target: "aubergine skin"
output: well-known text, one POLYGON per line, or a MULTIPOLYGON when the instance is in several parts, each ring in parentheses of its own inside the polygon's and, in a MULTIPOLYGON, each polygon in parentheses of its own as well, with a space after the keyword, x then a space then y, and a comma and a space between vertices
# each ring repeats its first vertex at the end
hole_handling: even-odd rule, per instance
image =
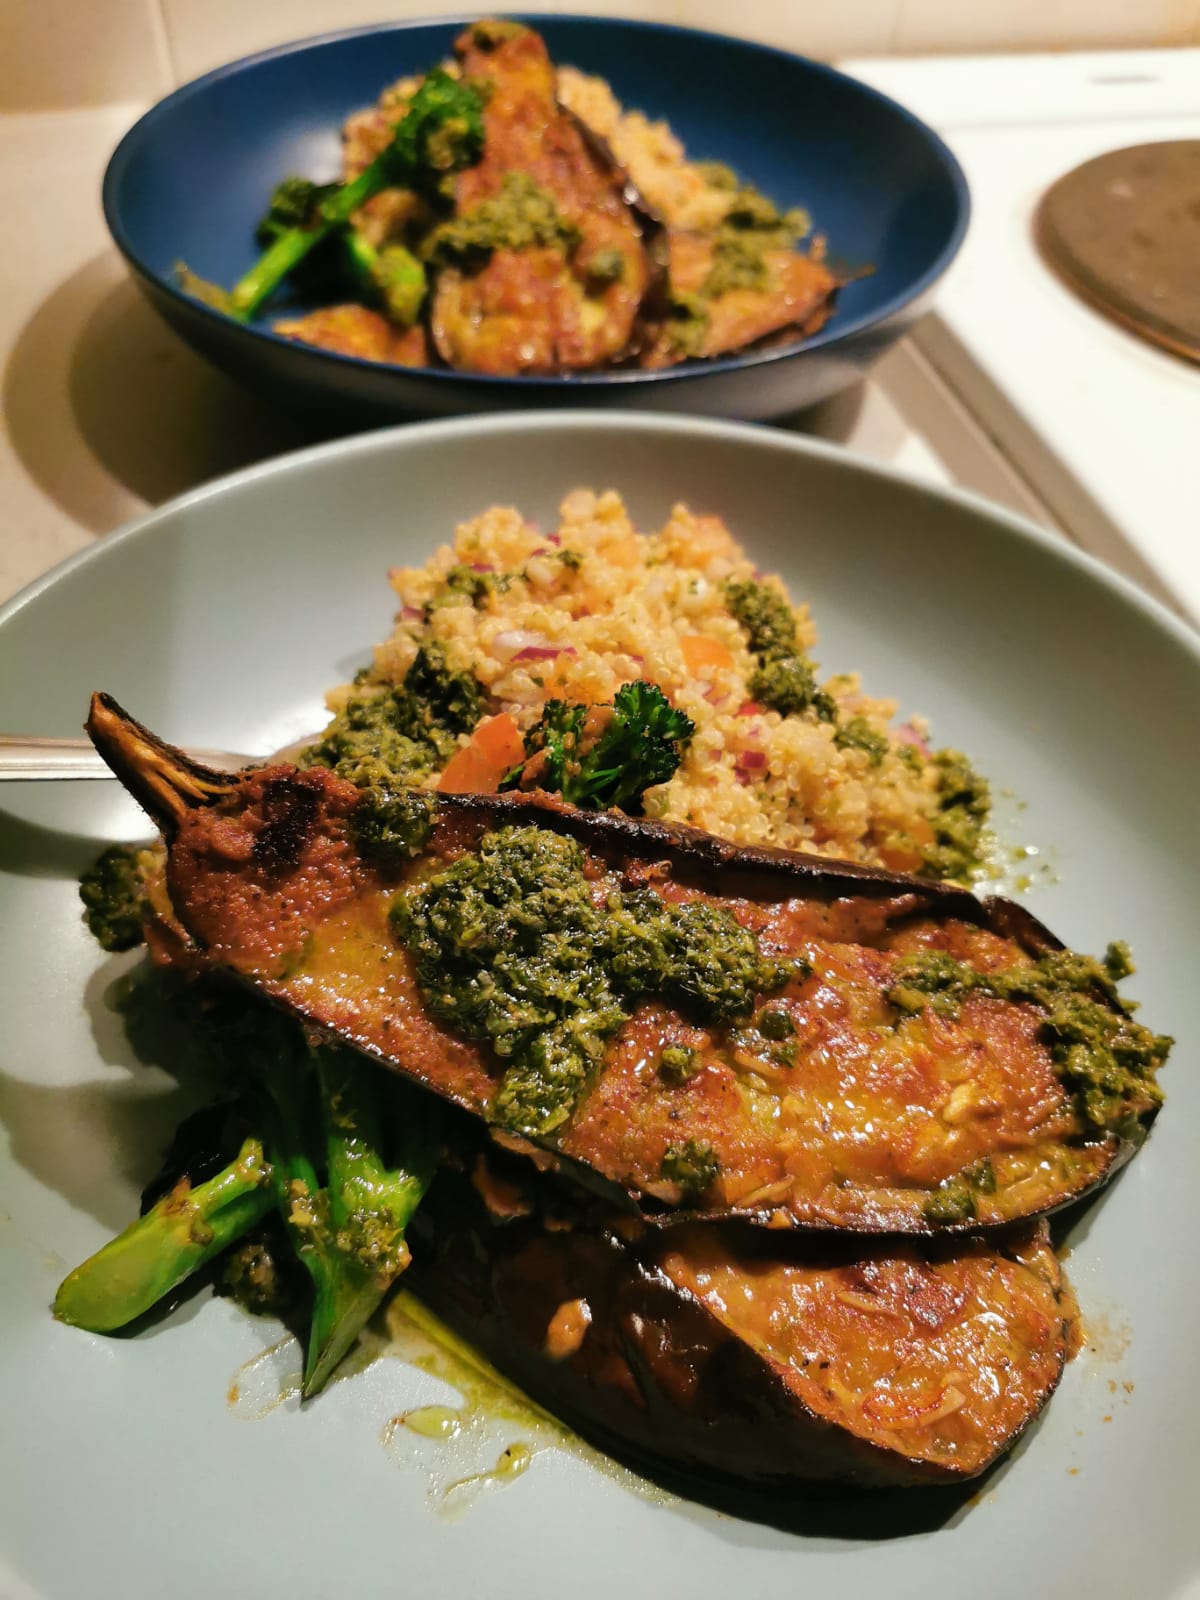
POLYGON ((584 848, 590 884, 702 899, 731 913, 767 949, 804 959, 771 999, 800 1054, 778 1055, 756 1025, 693 1026, 685 1011, 651 997, 629 1011, 562 1127, 536 1141, 566 1168, 656 1222, 733 1217, 776 1227, 883 1234, 966 1233, 1047 1213, 1092 1191, 1137 1147, 1129 1137, 1083 1124, 1039 1031, 1041 1013, 1026 1004, 968 997, 959 1014, 900 1018, 886 994, 897 959, 928 951, 990 970, 1063 948, 1052 932, 1006 899, 979 900, 962 888, 868 867, 770 849, 740 847, 690 829, 574 809, 547 795, 437 795, 431 837, 411 864, 383 874, 359 853, 353 831, 359 791, 326 769, 278 765, 231 777, 198 769, 98 695, 88 727, 109 764, 164 830, 177 959, 231 971, 291 1010, 494 1125, 499 1063, 485 1043, 455 1033, 428 1010, 409 957, 389 922, 389 910, 407 882, 474 850, 484 833, 511 825, 567 835, 584 848), (701 1067, 680 1083, 655 1068, 668 1045, 693 1050, 701 1067), (704 1189, 677 1179, 679 1150, 712 1160, 704 1189), (969 1184, 966 1205, 931 1204, 945 1188, 969 1184))
MULTIPOLYGON (((651 1475, 786 1498, 820 1483, 875 1489, 961 1483, 985 1470, 1016 1441, 1058 1385, 1067 1355, 1073 1302, 1065 1295, 1044 1222, 1018 1230, 1010 1245, 986 1246, 978 1240, 928 1248, 969 1258, 976 1281, 986 1286, 995 1270, 1014 1270, 1027 1280, 1028 1301, 1013 1317, 1029 1347, 1006 1369, 1008 1414, 1001 1429, 954 1459, 901 1449, 881 1431, 874 1440, 811 1408, 770 1357, 721 1322, 700 1299, 671 1279, 660 1264, 675 1233, 571 1225, 559 1214, 550 1230, 536 1201, 529 1210, 513 1203, 514 1185, 502 1181, 502 1205, 484 1203, 495 1177, 482 1179, 479 1156, 472 1171, 443 1167, 409 1232, 414 1257, 405 1283, 429 1308, 527 1394, 604 1451, 651 1475), (583 1301, 591 1318, 575 1348, 550 1354, 546 1334, 557 1312, 583 1301), (1013 1268, 1012 1257, 1022 1253, 1030 1265, 1013 1268)), ((879 1248, 913 1256, 917 1284, 928 1284, 916 1246, 896 1243, 879 1248)), ((889 1335, 889 1318, 865 1317, 876 1342, 889 1335)), ((925 1288, 912 1291, 919 1321, 929 1317, 925 1288)), ((723 1229, 708 1224, 689 1232, 712 1241, 723 1229)), ((749 1235, 764 1248, 778 1248, 779 1236, 749 1235)), ((762 1270, 752 1250, 745 1273, 762 1270)), ((849 1257, 842 1271, 860 1271, 849 1257)))

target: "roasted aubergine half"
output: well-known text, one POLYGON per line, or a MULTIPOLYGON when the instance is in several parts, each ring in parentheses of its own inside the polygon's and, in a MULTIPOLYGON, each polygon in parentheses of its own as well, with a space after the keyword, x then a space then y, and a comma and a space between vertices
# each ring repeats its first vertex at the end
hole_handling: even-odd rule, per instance
MULTIPOLYGON (((527 1396, 608 1454, 700 1498, 748 1497, 755 1516, 768 1517, 817 1482, 869 1489, 953 1484, 977 1476, 1010 1448, 1053 1393, 1079 1335, 1077 1313, 1042 1221, 1017 1225, 995 1240, 976 1235, 939 1240, 816 1238, 719 1223, 654 1229, 493 1144, 475 1118, 443 1117, 444 1139, 435 1177, 407 1226, 405 1289, 527 1396)), ((307 1278, 276 1219, 241 1239, 217 1270, 223 1292, 298 1327, 304 1322, 307 1278)), ((210 1108, 187 1118, 143 1204, 194 1191, 227 1161, 237 1104, 210 1108)))
POLYGON ((734 1217, 771 1227, 920 1235, 992 1227, 1042 1215, 1094 1189, 1135 1149, 1162 1098, 1154 1077, 1171 1043, 1134 1020, 1115 983, 1126 967, 1119 946, 1103 962, 1072 953, 1021 907, 934 882, 787 852, 739 848, 694 831, 571 808, 546 795, 436 795, 411 789, 361 788, 325 768, 277 764, 231 777, 196 767, 97 695, 88 727, 103 756, 163 829, 168 851, 155 939, 175 942, 174 958, 235 974, 298 1015, 485 1120, 497 1140, 551 1160, 657 1222, 734 1217))
POLYGON ((485 21, 468 26, 454 47, 463 82, 484 93, 482 158, 455 178, 452 219, 436 230, 432 247, 437 276, 429 322, 434 345, 448 365, 475 372, 504 375, 572 372, 611 363, 631 353, 642 304, 660 268, 649 249, 657 232, 645 209, 630 203, 629 184, 610 156, 557 101, 554 68, 539 34, 508 21, 485 21), (499 248, 490 247, 499 216, 516 208, 523 226, 499 248))
POLYGON ((1009 1230, 999 1244, 975 1238, 820 1245, 808 1238, 706 1223, 657 1230, 623 1218, 580 1220, 554 1184, 510 1156, 478 1150, 474 1156, 442 1167, 410 1229, 413 1258, 406 1284, 431 1310, 535 1400, 603 1449, 645 1470, 783 1496, 815 1480, 873 1488, 951 1483, 978 1475, 1011 1446, 1053 1393, 1076 1337, 1076 1315, 1043 1221, 1009 1230))

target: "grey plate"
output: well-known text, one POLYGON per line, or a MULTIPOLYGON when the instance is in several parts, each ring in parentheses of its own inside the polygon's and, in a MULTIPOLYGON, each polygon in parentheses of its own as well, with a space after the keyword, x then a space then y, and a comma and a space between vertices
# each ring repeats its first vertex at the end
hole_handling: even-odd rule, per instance
POLYGON ((1072 1366, 1045 1416, 976 1501, 866 1500, 853 1512, 807 1508, 803 1535, 644 1497, 570 1453, 544 1452, 524 1477, 451 1521, 430 1509, 423 1458, 398 1461, 379 1444, 384 1423, 433 1383, 393 1361, 378 1362, 301 1413, 293 1401, 250 1423, 226 1403, 235 1370, 271 1342, 270 1330, 202 1297, 134 1340, 104 1340, 53 1324, 46 1308, 61 1274, 125 1221, 187 1094, 163 1073, 135 1065, 100 997, 123 963, 100 957, 80 926, 72 878, 103 839, 138 836, 143 824, 113 786, 8 786, 0 813, 0 971, 4 1000, 0 1101, 0 1592, 54 1597, 419 1595, 716 1597, 781 1594, 991 1597, 1183 1594, 1200 1565, 1194 1497, 1200 1406, 1194 1352, 1200 1309, 1194 1225, 1198 1115, 1196 957, 1199 652, 1195 637, 1124 583, 1018 521, 969 498, 938 493, 831 448, 745 427, 682 420, 542 415, 426 425, 342 442, 245 472, 159 510, 58 571, 0 612, 0 728, 56 734, 78 730, 91 689, 104 686, 168 738, 199 745, 268 751, 316 724, 325 687, 350 673, 391 623, 385 567, 422 561, 458 519, 503 500, 546 522, 571 486, 619 486, 643 527, 661 522, 674 499, 724 515, 763 568, 776 569, 815 609, 825 670, 862 668, 868 686, 932 717, 937 740, 963 747, 1025 803, 1009 831, 1052 850, 1058 881, 1036 887, 1029 901, 1065 939, 1093 951, 1117 935, 1133 942, 1146 1018, 1181 1041, 1165 1075, 1169 1101, 1146 1151, 1075 1227, 1070 1263, 1093 1347, 1072 1366))

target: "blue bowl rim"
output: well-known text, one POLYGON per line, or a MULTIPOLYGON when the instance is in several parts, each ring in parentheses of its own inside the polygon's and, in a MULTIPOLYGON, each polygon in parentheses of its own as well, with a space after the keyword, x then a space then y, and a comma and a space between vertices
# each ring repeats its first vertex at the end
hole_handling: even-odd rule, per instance
POLYGON ((142 143, 176 104, 204 91, 211 84, 268 61, 358 37, 406 32, 436 26, 463 27, 497 12, 465 12, 354 26, 292 41, 236 59, 185 83, 149 108, 123 136, 106 165, 101 192, 103 212, 110 235, 132 269, 186 312, 314 360, 406 379, 430 379, 500 388, 558 390, 564 387, 600 387, 678 382, 759 367, 795 358, 844 341, 887 322, 919 298, 939 279, 955 257, 970 223, 970 191, 961 164, 941 136, 913 112, 876 88, 823 62, 778 47, 712 30, 636 18, 615 18, 578 13, 503 13, 533 27, 601 23, 617 29, 701 38, 804 66, 823 77, 840 80, 886 107, 925 137, 942 163, 954 191, 958 215, 949 238, 935 259, 918 278, 875 310, 840 323, 836 317, 814 336, 789 344, 662 369, 627 369, 577 374, 504 376, 470 373, 442 367, 410 367, 345 355, 288 339, 264 324, 238 323, 188 294, 141 260, 120 219, 117 193, 126 169, 142 143))

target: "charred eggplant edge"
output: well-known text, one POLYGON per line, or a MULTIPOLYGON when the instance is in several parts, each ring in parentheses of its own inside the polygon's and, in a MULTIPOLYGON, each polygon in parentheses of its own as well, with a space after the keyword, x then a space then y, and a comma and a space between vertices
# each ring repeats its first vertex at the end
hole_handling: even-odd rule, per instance
MULTIPOLYGON (((1066 946, 1026 908, 1004 897, 979 898, 963 887, 875 867, 766 846, 740 846, 688 826, 635 818, 616 811, 585 813, 542 791, 526 794, 437 794, 439 812, 546 827, 600 852, 624 851, 624 858, 665 860, 692 879, 720 872, 731 893, 753 898, 787 898, 763 892, 782 879, 810 898, 832 901, 844 895, 905 900, 896 919, 931 912, 960 919, 1017 942, 1032 958, 1066 946)), ((244 773, 220 772, 201 765, 139 723, 110 694, 94 692, 85 728, 105 762, 162 831, 169 844, 184 813, 212 805, 236 789, 244 773)), ((499 1141, 570 1173, 587 1188, 657 1227, 700 1221, 768 1226, 775 1208, 694 1211, 655 1202, 552 1147, 502 1134, 499 1141)), ((797 1233, 908 1237, 935 1237, 1004 1231, 1012 1222, 982 1223, 974 1219, 936 1224, 914 1217, 906 1227, 882 1229, 868 1222, 795 1221, 790 1228, 797 1233)), ((1093 1184, 1028 1214, 1027 1221, 1045 1217, 1100 1191, 1138 1150, 1156 1115, 1156 1108, 1140 1118, 1141 1136, 1131 1138, 1110 1132, 1097 1142, 1107 1153, 1106 1163, 1093 1184)), ((405 1072, 404 1066, 351 1034, 344 1034, 306 1015, 306 1025, 333 1038, 346 1039, 390 1070, 405 1072)), ((414 1082, 478 1117, 478 1108, 414 1077, 414 1082)), ((289 1010, 297 1008, 266 986, 255 987, 289 1010)))
MULTIPOLYGON (((511 1319, 496 1286, 496 1271, 538 1242, 538 1219, 496 1223, 464 1174, 444 1168, 414 1223, 414 1257, 407 1283, 419 1299, 536 1401, 606 1452, 650 1473, 675 1472, 691 1482, 785 1494, 821 1481, 866 1489, 962 1484, 988 1470, 1011 1449, 1043 1409, 1061 1379, 1068 1355, 1067 1309, 1061 1277, 1053 1287, 1056 1306, 1063 1314, 1053 1375, 1020 1422, 971 1471, 896 1451, 814 1412, 787 1382, 780 1364, 758 1351, 638 1249, 611 1230, 549 1233, 546 1248, 562 1265, 559 1302, 590 1295, 599 1308, 577 1350, 562 1359, 553 1358, 511 1319), (682 1393, 663 1384, 671 1354, 684 1363, 698 1340, 709 1355, 693 1415, 682 1393), (613 1375, 615 1361, 633 1375, 640 1399, 634 1403, 613 1375), (657 1363, 653 1343, 656 1329, 662 1338, 657 1363)), ((1049 1228, 1043 1219, 1008 1229, 1048 1244, 1049 1228)), ((987 1239, 989 1249, 1003 1249, 1004 1240, 987 1239)))

